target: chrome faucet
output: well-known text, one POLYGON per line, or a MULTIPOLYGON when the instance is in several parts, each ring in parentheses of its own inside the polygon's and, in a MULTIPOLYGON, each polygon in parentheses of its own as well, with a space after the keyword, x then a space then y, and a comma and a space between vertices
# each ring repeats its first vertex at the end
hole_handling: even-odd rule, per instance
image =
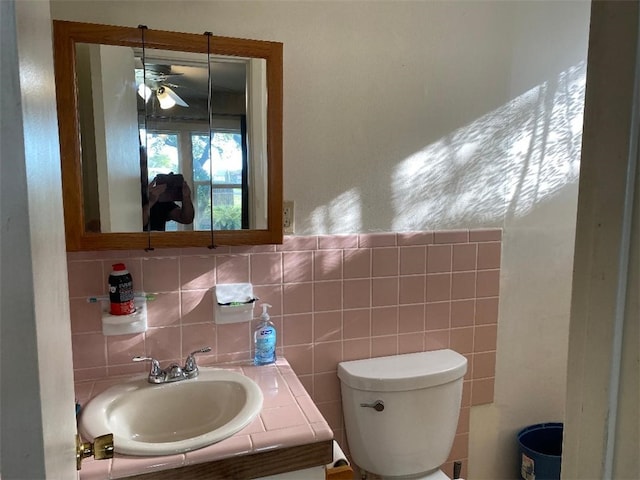
POLYGON ((131 359, 135 362, 146 361, 151 361, 151 366, 148 378, 148 383, 158 384, 174 382, 182 380, 194 378, 198 376, 199 372, 198 366, 196 362, 195 355, 199 353, 205 353, 212 350, 211 346, 207 346, 190 353, 186 360, 183 368, 176 363, 169 365, 166 369, 162 369, 158 361, 151 357, 136 356, 131 359))

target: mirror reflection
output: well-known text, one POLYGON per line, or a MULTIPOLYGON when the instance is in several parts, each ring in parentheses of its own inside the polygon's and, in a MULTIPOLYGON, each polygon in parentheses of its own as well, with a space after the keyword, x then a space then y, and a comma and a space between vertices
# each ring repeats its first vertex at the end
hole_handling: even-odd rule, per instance
POLYGON ((186 52, 80 42, 76 44, 75 68, 76 72, 80 137, 84 219, 86 232, 196 231, 223 230, 267 229, 267 83, 265 59, 186 52))
POLYGON ((282 162, 283 46, 280 42, 54 20, 54 55, 66 242, 68 251, 202 247, 213 248, 218 245, 250 245, 282 243, 282 162), (152 203, 170 202, 157 230, 151 228, 152 203))

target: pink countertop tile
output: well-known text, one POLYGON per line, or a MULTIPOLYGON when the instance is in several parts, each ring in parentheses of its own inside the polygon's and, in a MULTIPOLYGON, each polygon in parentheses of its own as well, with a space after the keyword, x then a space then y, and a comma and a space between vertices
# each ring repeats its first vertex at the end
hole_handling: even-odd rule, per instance
MULTIPOLYGON (((140 457, 118 454, 112 459, 103 461, 85 460, 83 467, 79 474, 79 480, 97 480, 121 478, 132 475, 170 469, 193 464, 211 462, 227 458, 237 457, 241 462, 241 457, 264 451, 309 444, 333 439, 333 432, 312 401, 286 360, 281 358, 273 365, 259 367, 244 363, 221 365, 216 366, 239 371, 253 379, 263 390, 264 402, 262 411, 251 424, 230 438, 209 446, 184 454, 156 457, 140 457)), ((89 400, 87 392, 91 392, 91 397, 104 390, 106 386, 131 379, 131 376, 99 382, 87 381, 76 382, 76 396, 84 403, 89 400)))
MULTIPOLYGON (((139 457, 138 456, 116 455, 111 461, 110 479, 124 478, 128 476, 181 467, 185 464, 185 454, 174 454, 176 455, 139 457)), ((80 470, 80 479, 84 480, 84 476, 80 470)))

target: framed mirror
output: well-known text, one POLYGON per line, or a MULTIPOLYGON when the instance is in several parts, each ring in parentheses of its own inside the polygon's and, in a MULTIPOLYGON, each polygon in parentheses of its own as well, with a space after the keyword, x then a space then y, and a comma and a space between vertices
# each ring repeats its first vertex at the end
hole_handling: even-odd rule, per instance
POLYGON ((282 43, 137 28, 59 21, 54 21, 54 60, 60 141, 66 242, 68 251, 231 245, 273 244, 282 242, 282 43), (158 223, 158 205, 170 212, 158 223))

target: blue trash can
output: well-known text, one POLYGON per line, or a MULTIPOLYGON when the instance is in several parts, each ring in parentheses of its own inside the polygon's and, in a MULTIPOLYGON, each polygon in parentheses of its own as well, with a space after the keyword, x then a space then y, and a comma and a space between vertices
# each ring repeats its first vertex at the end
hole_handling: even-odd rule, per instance
POLYGON ((521 430, 518 435, 520 462, 520 478, 524 480, 560 480, 560 475, 563 433, 563 423, 544 423, 529 426, 521 430))

